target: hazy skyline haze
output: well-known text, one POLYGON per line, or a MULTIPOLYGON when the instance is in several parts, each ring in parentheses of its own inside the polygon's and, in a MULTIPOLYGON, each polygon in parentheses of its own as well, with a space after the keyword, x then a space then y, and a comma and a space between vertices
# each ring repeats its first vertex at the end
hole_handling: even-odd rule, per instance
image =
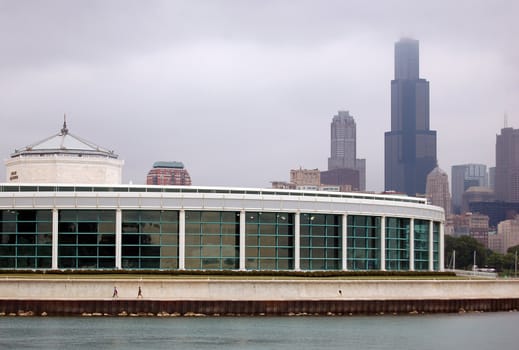
MULTIPOLYGON (((0 113, 2 124, 0 135, 0 154, 3 161, 14 151, 58 132, 66 115, 70 132, 115 151, 125 162, 123 182, 145 183, 146 174, 156 160, 175 160, 184 162, 195 185, 269 187, 272 180, 288 180, 290 169, 302 167, 326 170, 330 149, 330 122, 338 110, 348 110, 357 123, 357 157, 366 159, 366 190, 381 191, 384 185, 384 132, 390 130, 390 83, 394 76, 394 43, 402 37, 414 38, 420 41, 420 76, 430 81, 430 128, 437 131, 439 166, 450 175, 451 164, 482 163, 490 167, 495 165, 495 141, 507 113, 509 126, 519 127, 519 46, 515 43, 519 33, 516 20, 519 4, 513 1, 317 1, 63 1, 28 1, 0 0, 0 113)), ((0 179, 5 182, 4 167, 0 179)))

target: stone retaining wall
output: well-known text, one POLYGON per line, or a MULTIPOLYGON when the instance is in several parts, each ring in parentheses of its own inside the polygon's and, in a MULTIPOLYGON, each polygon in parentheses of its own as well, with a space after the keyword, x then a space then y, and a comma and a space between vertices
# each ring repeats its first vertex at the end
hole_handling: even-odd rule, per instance
POLYGON ((418 280, 252 280, 184 279, 154 280, 121 279, 113 280, 83 279, 17 279, 5 278, 0 280, 0 315, 26 316, 39 315, 80 316, 206 316, 265 315, 342 315, 459 312, 472 311, 507 311, 519 309, 519 280, 418 280), (115 286, 119 296, 112 297, 115 286), (138 297, 139 286, 142 291, 142 297, 138 297))
POLYGON ((143 299, 150 300, 325 300, 398 300, 447 299, 510 299, 519 298, 519 280, 302 280, 245 280, 209 279, 118 279, 114 280, 96 279, 19 279, 5 278, 0 280, 0 300, 16 299, 47 300, 100 300, 112 298, 114 287, 117 287, 119 299, 137 299, 139 286, 141 287, 143 299))

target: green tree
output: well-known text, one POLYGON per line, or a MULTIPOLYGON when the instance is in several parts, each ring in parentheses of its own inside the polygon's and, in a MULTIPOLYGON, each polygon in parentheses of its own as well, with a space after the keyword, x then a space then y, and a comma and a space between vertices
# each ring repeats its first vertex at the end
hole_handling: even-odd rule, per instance
POLYGON ((495 268, 498 271, 505 271, 510 270, 514 268, 514 262, 515 258, 514 254, 502 254, 493 252, 488 256, 487 261, 488 268, 489 267, 495 268))
POLYGON ((472 269, 474 262, 474 251, 475 253, 477 266, 487 266, 487 250, 485 246, 472 237, 468 236, 463 236, 457 237, 446 235, 445 238, 445 261, 452 269, 453 257, 453 253, 455 250, 455 269, 472 269))

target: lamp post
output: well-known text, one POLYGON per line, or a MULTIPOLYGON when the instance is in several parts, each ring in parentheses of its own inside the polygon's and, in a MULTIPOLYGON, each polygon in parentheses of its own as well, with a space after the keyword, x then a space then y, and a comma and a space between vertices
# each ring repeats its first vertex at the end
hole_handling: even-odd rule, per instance
POLYGON ((475 276, 476 272, 476 267, 477 269, 476 260, 476 250, 474 250, 473 255, 473 273, 475 276))
POLYGON ((453 270, 457 269, 456 268, 456 252, 457 251, 453 250, 453 270))
POLYGON ((518 257, 518 253, 516 249, 515 254, 515 262, 514 266, 515 270, 515 278, 517 278, 517 269, 518 257))

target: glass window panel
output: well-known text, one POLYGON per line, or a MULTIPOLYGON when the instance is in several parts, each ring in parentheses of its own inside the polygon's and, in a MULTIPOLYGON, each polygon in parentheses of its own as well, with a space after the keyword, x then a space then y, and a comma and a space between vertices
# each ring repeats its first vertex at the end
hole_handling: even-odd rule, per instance
POLYGON ((186 222, 200 222, 201 217, 201 213, 198 211, 186 211, 185 216, 186 222))
POLYGON ((207 211, 203 211, 205 212, 202 212, 201 219, 202 222, 221 222, 220 215, 221 217, 220 212, 207 211))
POLYGON ((239 246, 239 236, 237 235, 227 235, 221 237, 221 241, 222 245, 228 245, 239 246))
POLYGON ((201 240, 201 239, 200 235, 187 235, 186 233, 185 240, 185 244, 188 245, 199 245, 201 240))
POLYGON ((178 212, 169 210, 170 211, 163 211, 161 216, 161 220, 163 223, 168 222, 178 222, 178 212))
POLYGON ((141 232, 146 233, 159 233, 160 231, 160 224, 152 223, 143 223, 145 224, 141 224, 141 232))
POLYGON ((276 246, 276 236, 261 236, 260 241, 260 245, 263 246, 276 246))
POLYGON ((139 221, 140 216, 138 211, 127 210, 123 210, 125 211, 122 211, 122 221, 125 222, 135 222, 139 221))
POLYGON ((220 232, 220 224, 216 223, 206 223, 202 224, 202 232, 210 234, 219 234, 220 232))
POLYGON ((272 223, 276 222, 276 214, 274 213, 259 213, 260 222, 265 223, 272 223))
POLYGON ((160 247, 160 256, 164 257, 168 257, 177 256, 177 247, 173 246, 164 246, 160 247))
POLYGON ((176 236, 178 233, 178 224, 174 223, 168 224, 170 223, 163 223, 161 226, 162 233, 165 234, 171 234, 171 236, 176 236))
POLYGON ((224 234, 239 234, 239 225, 237 224, 222 224, 221 228, 221 232, 224 234))
POLYGON ((202 237, 202 244, 203 246, 208 245, 219 245, 220 243, 220 236, 216 235, 205 235, 203 236, 202 237))
POLYGON ((40 232, 52 232, 52 223, 50 222, 38 222, 37 225, 37 231, 40 232))
POLYGON ((286 257, 291 257, 293 256, 292 249, 288 248, 281 248, 279 249, 278 250, 278 255, 279 257, 283 257, 288 258, 286 257))
POLYGON ((235 212, 222 212, 222 222, 230 222, 239 223, 239 213, 235 212))
POLYGON ((260 268, 264 270, 273 270, 277 269, 276 262, 276 260, 274 259, 261 259, 260 262, 260 268))
POLYGON ((177 259, 165 258, 161 258, 160 261, 160 268, 165 269, 177 269, 178 267, 178 263, 177 259))
POLYGON ((200 269, 201 267, 201 262, 200 258, 190 258, 186 257, 185 260, 185 265, 186 269, 200 269))
POLYGON ((198 233, 202 232, 200 224, 186 224, 186 229, 185 227, 186 234, 189 233, 198 233))

